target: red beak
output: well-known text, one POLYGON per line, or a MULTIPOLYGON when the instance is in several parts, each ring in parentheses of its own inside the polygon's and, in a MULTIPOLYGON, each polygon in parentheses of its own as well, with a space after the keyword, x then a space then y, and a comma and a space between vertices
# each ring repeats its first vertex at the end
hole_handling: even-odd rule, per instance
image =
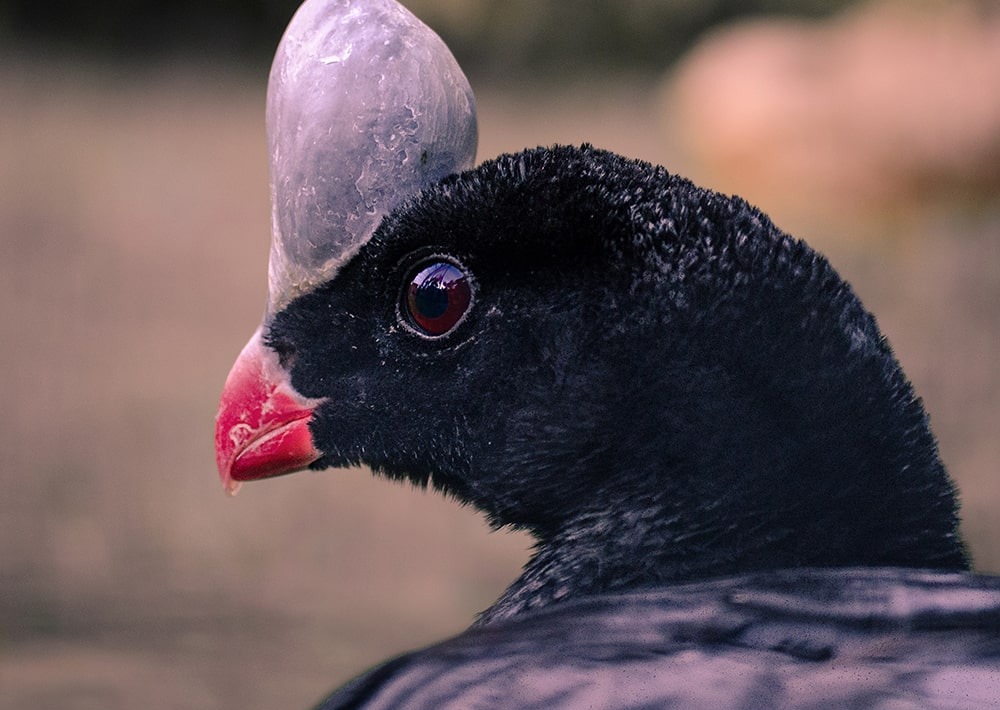
POLYGON ((277 354, 262 343, 259 329, 243 349, 230 372, 223 390, 216 419, 215 447, 218 470, 227 491, 235 493, 241 482, 276 476, 301 470, 320 457, 321 453, 314 446, 308 424, 315 409, 321 401, 304 398, 291 387, 288 373, 279 364, 277 354))

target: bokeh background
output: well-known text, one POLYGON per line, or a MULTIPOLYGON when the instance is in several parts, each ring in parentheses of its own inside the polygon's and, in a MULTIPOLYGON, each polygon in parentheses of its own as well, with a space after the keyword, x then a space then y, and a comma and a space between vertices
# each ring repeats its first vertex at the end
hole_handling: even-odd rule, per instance
MULTIPOLYGON (((478 515, 432 494, 373 479, 364 471, 303 474, 246 486, 235 500, 224 496, 213 467, 212 432, 217 396, 230 364, 259 320, 264 303, 269 214, 263 111, 267 63, 297 0, 134 2, 0 0, 0 390, 6 403, 0 431, 0 708, 305 708, 334 686, 379 659, 459 631, 514 578, 531 544, 522 534, 490 533, 478 515)), ((875 313, 929 410, 944 459, 962 490, 964 528, 979 570, 1000 572, 1000 8, 994 0, 713 0, 413 0, 407 4, 445 37, 469 72, 480 105, 481 159, 528 146, 586 142, 665 165, 721 191, 742 193, 828 255, 875 313)))

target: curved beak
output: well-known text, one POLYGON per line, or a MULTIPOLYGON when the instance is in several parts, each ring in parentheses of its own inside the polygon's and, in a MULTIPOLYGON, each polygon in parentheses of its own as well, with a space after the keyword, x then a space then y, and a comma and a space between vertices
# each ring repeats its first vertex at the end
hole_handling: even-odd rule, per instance
POLYGON ((242 481, 261 479, 290 473, 304 469, 322 455, 314 445, 308 425, 313 413, 322 400, 312 400, 302 397, 292 388, 287 371, 279 364, 277 354, 263 343, 259 328, 238 357, 227 378, 221 397, 216 420, 215 445, 217 466, 224 486, 228 492, 235 493, 242 481))

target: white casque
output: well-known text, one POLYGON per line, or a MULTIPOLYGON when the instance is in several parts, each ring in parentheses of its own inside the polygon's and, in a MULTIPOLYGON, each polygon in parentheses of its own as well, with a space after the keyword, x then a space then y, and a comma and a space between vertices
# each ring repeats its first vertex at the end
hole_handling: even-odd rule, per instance
POLYGON ((277 49, 269 78, 267 110, 272 210, 272 230, 266 322, 292 300, 334 276, 341 265, 369 239, 384 216, 399 203, 446 176, 473 166, 477 142, 475 101, 468 82, 449 49, 435 33, 394 0, 307 0, 295 14, 277 49))

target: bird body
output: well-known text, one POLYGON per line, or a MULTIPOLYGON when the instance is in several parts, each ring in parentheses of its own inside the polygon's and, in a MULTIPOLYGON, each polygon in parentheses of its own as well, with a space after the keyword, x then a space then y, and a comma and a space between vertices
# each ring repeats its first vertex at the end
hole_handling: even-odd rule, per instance
POLYGON ((501 624, 476 628, 438 645, 393 659, 356 678, 325 700, 316 710, 348 708, 524 708, 647 708, 696 710, 786 708, 887 710, 891 708, 952 709, 996 708, 1000 702, 1000 583, 996 578, 887 568, 853 568, 837 570, 799 569, 715 579, 643 592, 597 595, 553 606, 501 624))
POLYGON ((594 148, 557 146, 504 155, 469 169, 476 123, 467 84, 441 41, 392 0, 309 0, 296 15, 276 56, 269 98, 274 226, 267 312, 227 379, 217 416, 216 451, 220 473, 229 491, 245 481, 312 468, 368 466, 375 474, 438 490, 480 510, 493 526, 526 529, 536 538, 535 552, 519 578, 459 637, 379 666, 326 700, 323 708, 650 707, 664 708, 989 707, 1000 698, 1000 579, 972 575, 958 529, 957 499, 920 402, 873 318, 827 260, 743 200, 698 187, 665 169, 594 148), (376 100, 356 87, 367 71, 377 77, 376 100), (413 75, 431 88, 414 93, 413 75))

